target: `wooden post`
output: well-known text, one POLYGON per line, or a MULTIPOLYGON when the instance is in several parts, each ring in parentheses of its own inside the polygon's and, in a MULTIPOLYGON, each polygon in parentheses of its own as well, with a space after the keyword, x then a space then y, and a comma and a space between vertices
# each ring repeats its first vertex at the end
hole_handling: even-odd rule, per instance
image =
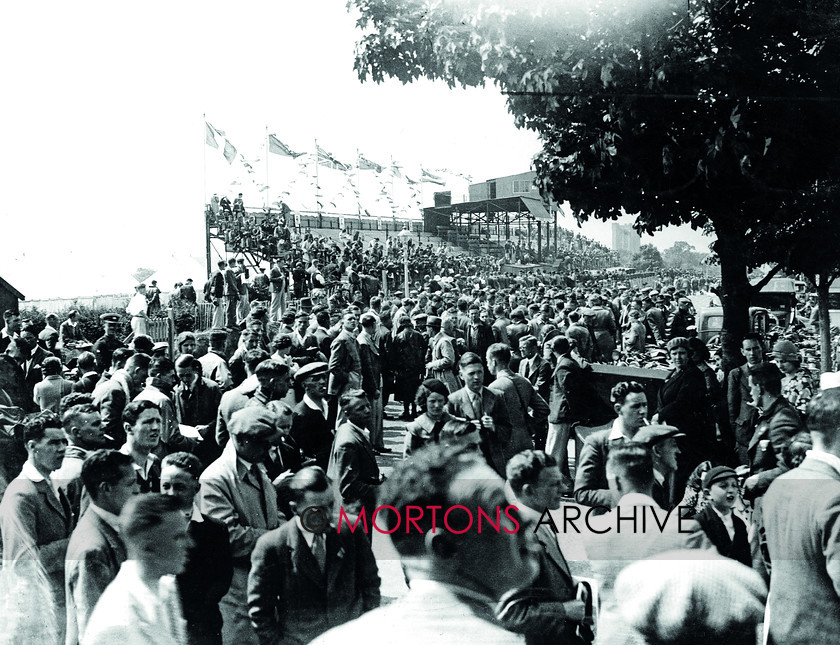
POLYGON ((172 360, 174 360, 175 325, 174 309, 170 307, 167 310, 167 340, 169 347, 169 355, 172 360))
POLYGON ((386 298, 388 297, 389 293, 389 289, 387 275, 387 270, 382 268, 382 284, 383 292, 386 298))

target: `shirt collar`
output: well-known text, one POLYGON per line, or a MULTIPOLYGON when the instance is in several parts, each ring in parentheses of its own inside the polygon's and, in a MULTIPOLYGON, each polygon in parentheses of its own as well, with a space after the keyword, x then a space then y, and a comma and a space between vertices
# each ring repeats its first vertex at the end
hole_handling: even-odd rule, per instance
POLYGON ((118 533, 121 531, 119 516, 99 507, 93 502, 91 500, 90 507, 91 511, 97 514, 101 519, 118 533))
POLYGON ((353 428, 363 435, 369 440, 370 438, 370 431, 365 428, 363 428, 348 420, 347 423, 353 428))
POLYGON ((38 483, 45 481, 51 483, 49 479, 44 477, 37 469, 31 460, 27 460, 22 467, 21 474, 34 483, 38 483))
POLYGON ((617 417, 614 421, 609 435, 608 437, 608 441, 612 441, 620 439, 624 439, 629 441, 633 439, 626 434, 624 425, 621 417, 617 417))
POLYGON ((201 523, 205 521, 197 505, 193 502, 192 511, 190 517, 190 521, 201 523))
POLYGON ((653 498, 645 494, 636 492, 632 492, 627 494, 620 498, 617 506, 653 506, 658 507, 658 505, 653 498))
POLYGON ((654 467, 653 472, 654 478, 657 483, 661 485, 663 485, 665 480, 665 475, 656 469, 654 467))
POLYGON ((733 525, 733 518, 732 520, 733 512, 731 508, 728 513, 725 514, 720 512, 712 503, 707 504, 718 516, 724 523, 726 525, 733 525))
MULTIPOLYGON (((148 480, 150 471, 155 459, 154 455, 150 452, 146 457, 145 463, 142 466, 136 463, 132 459, 132 465, 135 471, 140 472, 143 479, 148 480)), ((124 454, 131 455, 127 442, 119 450, 124 454)))
POLYGON ((812 448, 806 452, 806 457, 819 461, 828 465, 834 469, 840 474, 840 458, 830 453, 820 450, 812 448))
POLYGON ((328 417, 328 403, 323 399, 321 405, 318 405, 308 394, 304 394, 303 401, 305 405, 311 409, 318 411, 322 413, 325 419, 328 417))

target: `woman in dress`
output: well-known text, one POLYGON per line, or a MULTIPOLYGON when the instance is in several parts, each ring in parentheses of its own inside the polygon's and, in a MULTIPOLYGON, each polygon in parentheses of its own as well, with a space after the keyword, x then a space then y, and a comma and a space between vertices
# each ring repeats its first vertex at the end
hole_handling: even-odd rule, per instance
POLYGON ((812 397, 814 389, 814 385, 812 376, 808 369, 801 366, 801 356, 795 344, 787 340, 780 340, 773 347, 773 357, 783 374, 782 385, 782 395, 801 412, 805 413, 805 407, 812 397))
POLYGON ((431 378, 424 381, 418 389, 415 399, 416 406, 423 412, 415 420, 406 426, 404 454, 404 458, 408 458, 411 454, 426 445, 438 442, 441 429, 452 417, 445 409, 449 393, 445 384, 437 379, 431 378))

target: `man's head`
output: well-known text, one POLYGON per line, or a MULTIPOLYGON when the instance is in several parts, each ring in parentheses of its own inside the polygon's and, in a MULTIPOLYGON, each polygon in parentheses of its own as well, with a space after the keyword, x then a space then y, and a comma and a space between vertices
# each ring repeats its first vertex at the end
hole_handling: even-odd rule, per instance
POLYGON ((158 386, 165 391, 171 391, 177 383, 178 379, 176 373, 175 366, 172 361, 167 358, 155 358, 150 363, 148 373, 155 381, 158 386))
POLYGON ((552 351, 558 357, 568 357, 571 352, 571 346, 569 340, 564 336, 556 336, 553 342, 552 351))
POLYGON ((98 507, 118 516, 130 498, 140 492, 137 476, 134 469, 131 456, 115 450, 99 449, 87 456, 82 464, 81 473, 81 479, 94 504, 98 507))
POLYGON ((133 448, 143 452, 149 452, 159 445, 162 422, 162 417, 159 407, 154 402, 147 400, 133 401, 126 406, 122 415, 122 420, 129 444, 133 448))
POLYGON ((563 479, 557 461, 551 456, 540 450, 526 450, 512 457, 508 462, 506 468, 507 479, 517 499, 530 508, 542 513, 545 509, 554 510, 560 507, 563 489, 563 479))
POLYGON ((524 359, 531 359, 537 354, 538 348, 538 340, 532 335, 527 335, 519 338, 519 349, 520 353, 524 359))
POLYGON ((343 410, 349 421, 362 428, 366 427, 370 420, 371 407, 368 399, 363 390, 349 390, 341 395, 339 402, 343 410))
POLYGON ((58 416, 54 412, 45 411, 28 416, 23 423, 24 429, 23 436, 28 458, 40 473, 46 475, 60 468, 63 461, 67 441, 58 416))
POLYGON ((103 325, 105 335, 111 337, 115 336, 119 329, 119 315, 112 313, 100 314, 100 320, 103 325))
POLYGON ((33 352, 37 345, 37 336, 29 329, 24 329, 20 334, 20 341, 25 344, 30 353, 33 352))
POLYGON ((746 359, 748 366, 752 366, 757 365, 763 361, 763 356, 764 352, 763 341, 760 335, 756 333, 749 333, 744 336, 741 345, 741 353, 746 359))
POLYGON ((435 444, 420 451, 409 460, 399 463, 383 486, 378 501, 383 509, 376 520, 385 523, 386 531, 397 527, 398 517, 389 507, 395 508, 403 520, 407 515, 409 506, 427 508, 433 506, 446 510, 455 508, 447 516, 445 526, 441 516, 445 511, 437 513, 433 532, 432 514, 426 511, 410 531, 395 530, 390 537, 402 560, 408 578, 437 580, 473 590, 496 600, 509 590, 528 585, 537 573, 536 561, 531 550, 530 531, 523 528, 515 510, 507 509, 503 482, 478 454, 435 444), (500 531, 483 524, 481 533, 476 527, 478 507, 495 521, 499 508, 500 531), (516 517, 519 527, 514 524, 510 517, 516 517))
POLYGON ((223 352, 227 338, 227 333, 221 329, 212 329, 209 333, 209 345, 212 350, 223 352))
POLYGON ((319 533, 329 528, 335 504, 335 494, 330 481, 323 469, 317 466, 309 466, 300 470, 289 480, 290 506, 293 512, 301 518, 301 522, 306 530, 315 533, 319 533))
POLYGON ((358 318, 357 314, 351 311, 347 311, 343 316, 342 321, 342 326, 345 331, 351 332, 355 332, 358 325, 358 318))
POLYGON ((232 442, 239 457, 251 463, 261 463, 268 454, 271 440, 277 432, 273 414, 267 409, 261 406, 248 406, 236 412, 232 415, 228 426, 232 442))
POLYGON ((302 385, 305 394, 319 401, 327 394, 328 374, 328 367, 327 363, 321 362, 315 362, 306 365, 299 370, 295 376, 296 381, 302 385))
POLYGON ((653 459, 651 451, 647 446, 632 442, 627 442, 610 450, 606 466, 606 474, 610 489, 619 498, 629 493, 636 492, 650 495, 654 483, 653 466, 653 459))
POLYGON ((643 384, 634 381, 617 383, 611 390, 611 402, 616 413, 622 421, 624 428, 631 437, 642 427, 647 423, 648 403, 643 384))
POLYGON ((267 396, 269 400, 278 400, 284 398, 288 391, 290 386, 289 368, 286 364, 274 359, 267 359, 258 364, 255 370, 255 374, 259 382, 259 387, 263 394, 267 396))
POLYGON ((21 318, 18 312, 13 310, 4 310, 3 316, 6 330, 9 335, 19 333, 21 328, 21 318))
POLYGON ((374 334, 379 323, 379 319, 375 314, 370 312, 366 312, 360 317, 359 321, 363 329, 367 334, 372 335, 374 334))
POLYGON ((175 372, 178 380, 189 390, 193 390, 202 377, 202 367, 200 362, 192 354, 183 354, 175 361, 175 372))
POLYGON ((840 456, 840 387, 821 391, 809 401, 806 411, 807 426, 811 434, 814 448, 828 452, 836 456, 840 456))
POLYGON ((106 442, 100 414, 94 405, 89 403, 70 407, 62 414, 62 426, 71 443, 86 450, 91 450, 102 447, 106 442))
POLYGON ((782 381, 783 375, 779 368, 773 363, 767 362, 762 362, 757 364, 749 366, 749 381, 750 393, 753 401, 757 406, 765 409, 781 395, 782 381))
POLYGON ((676 439, 686 435, 673 426, 658 424, 645 426, 634 435, 634 442, 642 444, 651 449, 654 462, 654 467, 659 473, 666 474, 676 472, 678 466, 677 457, 681 452, 676 439))
POLYGON ((121 535, 125 544, 129 560, 137 561, 145 575, 153 579, 158 579, 166 575, 177 575, 183 571, 191 541, 187 534, 188 522, 174 497, 155 493, 132 496, 126 504, 120 517, 121 535))
POLYGON ((144 385, 148 376, 151 359, 148 355, 142 354, 133 354, 126 360, 124 368, 130 380, 132 386, 137 389, 141 389, 144 385))
POLYGON ((500 371, 509 368, 511 357, 511 351, 509 345, 502 343, 494 343, 488 348, 486 356, 488 369, 491 374, 495 375, 500 371))
POLYGON ((77 365, 79 369, 83 374, 97 370, 96 369, 96 360, 95 356, 92 352, 86 351, 79 354, 77 358, 77 365))
POLYGON ((270 356, 267 351, 260 348, 257 349, 249 350, 244 353, 243 358, 246 374, 249 376, 254 375, 259 364, 267 360, 269 360, 270 356))
POLYGON ((459 374, 466 387, 473 392, 478 393, 482 390, 484 378, 484 368, 481 360, 479 356, 472 352, 465 352, 459 361, 459 374))
POLYGON ((177 500, 180 508, 185 511, 192 509, 195 496, 199 489, 199 478, 203 469, 201 462, 195 455, 185 452, 177 452, 168 455, 161 461, 161 468, 160 485, 162 494, 172 496, 177 500))

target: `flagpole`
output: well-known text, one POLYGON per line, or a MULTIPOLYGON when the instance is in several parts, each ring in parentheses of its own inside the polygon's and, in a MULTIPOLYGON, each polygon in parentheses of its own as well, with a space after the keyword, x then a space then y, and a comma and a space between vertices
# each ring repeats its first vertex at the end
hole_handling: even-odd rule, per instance
POLYGON ((321 223, 321 214, 319 178, 320 155, 317 142, 317 138, 315 138, 315 159, 316 163, 315 170, 315 186, 316 206, 319 228, 321 223))
POLYGON ((203 113, 203 119, 205 123, 203 130, 205 140, 202 145, 203 157, 203 202, 205 209, 203 215, 204 219, 205 241, 206 275, 209 277, 211 273, 211 251, 209 217, 207 211, 206 166, 207 128, 206 113, 203 113))
POLYGON ((266 180, 265 198, 264 202, 266 210, 268 209, 270 188, 269 187, 269 157, 270 151, 268 127, 266 123, 265 130, 266 130, 265 145, 265 158, 266 180))

